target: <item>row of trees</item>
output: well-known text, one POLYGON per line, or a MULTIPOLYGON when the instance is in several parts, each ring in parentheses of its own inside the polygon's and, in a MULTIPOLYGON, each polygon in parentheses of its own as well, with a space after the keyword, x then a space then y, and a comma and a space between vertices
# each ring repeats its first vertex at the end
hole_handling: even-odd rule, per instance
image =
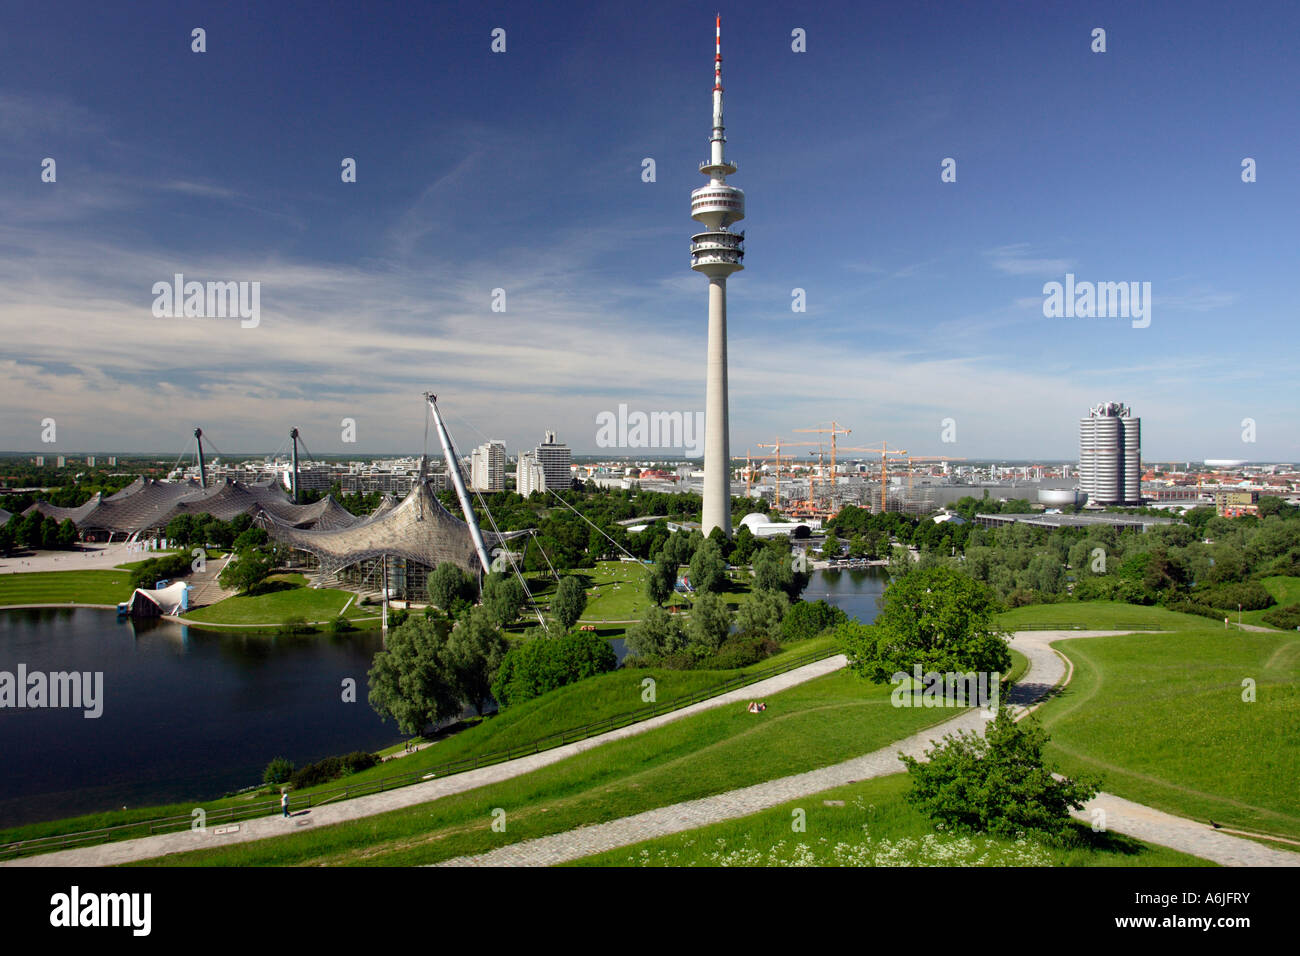
POLYGON ((76 547, 79 539, 77 530, 70 518, 61 523, 34 510, 26 515, 13 515, 0 529, 0 554, 7 555, 22 548, 49 550, 68 550, 76 547))

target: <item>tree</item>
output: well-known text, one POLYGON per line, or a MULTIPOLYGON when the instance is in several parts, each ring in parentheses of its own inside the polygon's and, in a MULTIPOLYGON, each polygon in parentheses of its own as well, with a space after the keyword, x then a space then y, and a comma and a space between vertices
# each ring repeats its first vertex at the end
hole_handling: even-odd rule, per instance
POLYGON ((262 528, 249 527, 240 532, 234 539, 231 546, 233 551, 240 552, 253 548, 262 547, 269 543, 268 533, 262 528))
POLYGON ((830 531, 826 536, 823 545, 823 555, 828 558, 833 558, 839 555, 841 547, 840 541, 836 536, 834 531, 830 531))
POLYGON ((552 611, 563 627, 568 630, 574 626, 581 617, 587 605, 587 598, 582 580, 573 576, 565 576, 559 583, 555 596, 552 601, 552 611))
POLYGON ((1059 841, 1071 831, 1070 809, 1080 809, 1100 791, 1101 780, 1091 776, 1056 781, 1041 754, 1049 737, 1032 717, 1016 722, 1004 706, 982 735, 964 732, 945 736, 943 742, 927 752, 925 761, 900 754, 913 785, 906 798, 909 803, 953 831, 987 833, 1013 838, 1026 831, 1042 832, 1059 841))
POLYGON ((731 626, 731 614, 724 600, 716 593, 704 593, 697 598, 692 609, 687 630, 688 643, 692 653, 701 658, 716 652, 726 638, 731 626))
POLYGON ((476 607, 453 628, 447 643, 447 651, 455 688, 480 716, 491 693, 492 682, 509 648, 509 643, 498 629, 494 612, 486 607, 476 607))
POLYGON ((631 654, 642 659, 651 660, 680 651, 686 646, 686 637, 679 617, 655 605, 648 609, 642 620, 627 630, 626 647, 631 654))
POLYGON ((648 570, 646 584, 646 595, 655 606, 660 606, 672 595, 676 582, 677 568, 662 552, 655 556, 655 561, 648 570))
POLYGON ((395 628, 390 628, 386 648, 376 653, 368 675, 370 705, 382 717, 395 719, 403 734, 419 734, 427 725, 458 716, 462 707, 451 653, 448 647, 448 623, 414 616, 395 628))
POLYGON ((876 683, 886 683, 896 672, 910 673, 917 664, 925 671, 952 672, 976 671, 1006 673, 1011 661, 1005 635, 992 619, 997 607, 991 589, 951 567, 941 565, 911 572, 890 585, 881 599, 882 609, 870 627, 849 621, 838 629, 846 639, 849 664, 857 674, 876 683))
POLYGON ((749 563, 756 547, 756 541, 748 525, 742 525, 736 533, 731 554, 731 562, 737 565, 743 565, 749 563))
POLYGON ((712 528, 707 539, 716 545, 719 553, 725 563, 728 559, 734 547, 731 540, 720 526, 712 528))
POLYGON ((427 577, 426 585, 430 601, 448 613, 453 612, 457 605, 472 602, 474 597, 474 582, 468 573, 455 563, 447 561, 440 564, 427 577))
POLYGON ((78 533, 74 522, 70 519, 65 519, 58 527, 58 531, 56 541, 57 545, 60 549, 69 550, 76 546, 78 539, 78 533))
POLYGON ((245 594, 250 593, 270 575, 275 563, 273 556, 264 552, 251 549, 240 553, 223 568, 219 576, 219 583, 223 588, 232 589, 245 594))
POLYGON ((754 579, 754 588, 759 590, 788 592, 793 580, 793 570, 789 562, 780 557, 773 549, 765 548, 754 555, 753 561, 754 579))
POLYGON ((726 563, 716 542, 706 538, 695 552, 690 561, 690 580, 698 592, 716 592, 722 590, 726 583, 726 563))
POLYGON ((497 626, 504 627, 514 622, 522 609, 526 598, 524 588, 516 577, 506 573, 494 572, 485 579, 483 589, 483 606, 489 610, 497 626))
POLYGON ((740 605, 736 621, 739 632, 743 634, 776 638, 781 623, 790 607, 789 600, 783 592, 756 590, 740 605))

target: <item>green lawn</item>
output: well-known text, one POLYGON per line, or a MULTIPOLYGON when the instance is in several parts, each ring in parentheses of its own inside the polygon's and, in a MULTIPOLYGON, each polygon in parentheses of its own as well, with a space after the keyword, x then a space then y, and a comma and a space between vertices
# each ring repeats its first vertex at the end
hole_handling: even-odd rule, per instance
POLYGON ((1097 771, 1105 774, 1105 790, 1179 815, 1240 829, 1300 838, 1300 656, 1300 636, 1226 630, 1209 622, 1167 633, 1058 641, 1054 645, 1076 665, 1071 683, 1038 712, 1053 739, 1048 750, 1066 772, 1097 771), (1243 702, 1244 679, 1255 681, 1256 702, 1243 702))
POLYGON ((0 575, 0 605, 56 603, 108 604, 115 605, 129 598, 133 590, 130 583, 130 572, 123 570, 79 570, 67 571, 36 572, 0 575))
POLYGON ((314 589, 306 586, 306 578, 300 574, 273 575, 268 581, 284 583, 285 588, 251 596, 236 595, 209 606, 185 614, 185 619, 196 623, 278 625, 291 618, 300 617, 309 622, 334 620, 347 604, 346 618, 372 618, 382 611, 373 607, 359 607, 352 592, 335 589, 314 589))
POLYGON ((1211 866, 1207 861, 1113 833, 1095 834, 1087 825, 1076 825, 1076 844, 1068 848, 983 836, 959 837, 936 830, 931 821, 904 802, 909 785, 907 774, 895 774, 837 788, 744 817, 605 852, 566 864, 572 866, 819 866, 1211 866), (804 832, 794 831, 798 811, 803 811, 804 832))
POLYGON ((1197 616, 1171 612, 1162 608, 1107 601, 1075 602, 1068 601, 1055 604, 1028 605, 1002 613, 997 618, 1000 625, 1008 631, 1036 627, 1081 625, 1083 629, 1097 630, 1148 629, 1166 629, 1205 625, 1206 619, 1197 616))
POLYGON ((150 864, 183 865, 406 865, 427 863, 611 819, 835 763, 877 749, 955 713, 890 706, 890 687, 871 685, 842 670, 766 698, 768 709, 762 715, 749 714, 742 704, 711 710, 625 740, 615 741, 520 777, 421 805, 352 822, 243 845, 165 857, 150 864), (506 832, 495 832, 491 825, 495 808, 506 810, 506 832))

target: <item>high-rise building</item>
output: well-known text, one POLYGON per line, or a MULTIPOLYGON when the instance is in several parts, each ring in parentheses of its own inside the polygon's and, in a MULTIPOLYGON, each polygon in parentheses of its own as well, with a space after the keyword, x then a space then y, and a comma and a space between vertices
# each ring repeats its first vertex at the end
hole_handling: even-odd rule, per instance
POLYGON ((736 173, 737 166, 724 158, 723 88, 721 82, 720 15, 716 22, 715 45, 715 82, 713 90, 713 119, 709 158, 698 166, 701 173, 709 177, 709 184, 691 191, 691 215, 707 230, 691 237, 691 268, 709 277, 708 335, 702 529, 706 536, 715 526, 731 536, 728 374, 726 317, 726 278, 742 268, 744 232, 731 232, 727 226, 745 217, 744 191, 726 183, 726 176, 736 173))
POLYGON ((535 491, 545 492, 547 485, 545 471, 535 451, 523 451, 518 457, 516 472, 516 492, 526 497, 535 491))
POLYGON ((571 487, 572 475, 571 467, 572 461, 571 451, 568 445, 557 441, 556 431, 546 431, 544 442, 536 447, 535 455, 545 474, 546 489, 555 490, 566 490, 571 487))
POLYGON ((497 440, 490 440, 471 451, 470 484, 472 490, 492 492, 504 490, 505 481, 506 448, 504 442, 497 440))
POLYGON ((66 457, 61 455, 56 457, 56 467, 62 468, 66 466, 66 457))
POLYGON ((1141 503, 1140 418, 1133 417, 1129 407, 1115 402, 1107 402, 1091 407, 1088 417, 1080 419, 1080 446, 1079 477, 1080 489, 1087 493, 1091 502, 1103 505, 1136 505, 1141 503))
POLYGON ((44 467, 45 463, 45 456, 36 456, 34 460, 35 467, 44 467))

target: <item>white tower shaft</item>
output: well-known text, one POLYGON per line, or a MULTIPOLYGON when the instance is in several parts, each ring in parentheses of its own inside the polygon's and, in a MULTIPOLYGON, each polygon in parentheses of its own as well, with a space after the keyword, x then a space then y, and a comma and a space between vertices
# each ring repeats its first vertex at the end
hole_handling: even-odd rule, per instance
POLYGON ((705 535, 718 527, 731 536, 729 423, 726 287, 727 277, 742 268, 744 233, 732 233, 728 227, 745 217, 744 191, 726 182, 727 176, 736 172, 736 165, 724 159, 725 140, 719 15, 715 26, 715 81, 713 89, 713 116, 709 159, 700 165, 700 172, 709 177, 709 184, 692 191, 692 216, 707 230, 692 237, 692 268, 709 278, 709 301, 704 474, 702 526, 705 535))

